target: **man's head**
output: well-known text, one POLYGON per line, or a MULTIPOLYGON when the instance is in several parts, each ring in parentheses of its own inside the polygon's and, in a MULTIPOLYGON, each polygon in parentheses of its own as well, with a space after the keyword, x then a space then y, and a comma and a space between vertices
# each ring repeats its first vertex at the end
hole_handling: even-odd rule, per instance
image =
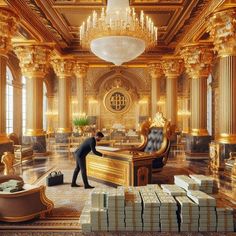
POLYGON ((96 141, 100 141, 104 136, 102 132, 97 132, 95 136, 96 141))

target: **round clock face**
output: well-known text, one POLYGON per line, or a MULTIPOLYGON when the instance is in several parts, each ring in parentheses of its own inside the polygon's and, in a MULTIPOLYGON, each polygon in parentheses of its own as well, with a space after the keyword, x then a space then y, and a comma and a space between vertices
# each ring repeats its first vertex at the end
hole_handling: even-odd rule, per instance
POLYGON ((121 88, 116 88, 111 90, 105 95, 104 100, 104 105, 108 111, 115 113, 123 113, 127 111, 128 111, 129 108, 131 103, 131 98, 127 91, 121 88))

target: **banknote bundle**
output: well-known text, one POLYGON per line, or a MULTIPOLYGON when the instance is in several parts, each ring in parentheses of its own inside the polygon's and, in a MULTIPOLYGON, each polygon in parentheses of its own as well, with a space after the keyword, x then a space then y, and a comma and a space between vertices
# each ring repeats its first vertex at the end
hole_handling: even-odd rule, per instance
POLYGON ((172 196, 185 196, 187 195, 186 191, 182 188, 174 184, 161 184, 161 186, 164 192, 165 192, 171 195, 172 196))
POLYGON ((92 231, 108 231, 108 224, 107 213, 107 209, 103 208, 93 208, 91 207, 90 211, 91 227, 92 231))
POLYGON ((233 232, 234 230, 233 213, 233 209, 231 208, 216 208, 217 218, 217 227, 216 231, 219 232, 233 232))
POLYGON ((124 231, 125 229, 125 193, 124 189, 112 189, 107 192, 107 199, 108 215, 108 219, 109 231, 124 231))
POLYGON ((203 191, 204 192, 209 194, 213 193, 214 187, 215 189, 217 188, 217 184, 213 177, 202 175, 196 175, 193 174, 189 175, 189 176, 196 181, 199 185, 199 190, 203 191))
POLYGON ((180 228, 181 233, 182 232, 197 232, 198 230, 199 224, 198 226, 199 216, 199 208, 197 204, 192 201, 186 196, 177 196, 176 199, 178 206, 178 216, 180 228))
POLYGON ((158 191, 156 191, 156 193, 160 202, 160 221, 161 231, 164 232, 178 232, 178 228, 177 211, 177 203, 174 198, 170 195, 166 193, 158 191))
POLYGON ((87 202, 86 202, 84 207, 81 213, 79 221, 83 233, 87 233, 91 232, 92 229, 91 224, 90 210, 91 208, 90 201, 89 201, 87 202))
POLYGON ((143 231, 160 231, 160 202, 153 188, 151 188, 147 187, 140 190, 141 195, 143 203, 143 212, 142 216, 143 222, 143 231))
POLYGON ((186 190, 186 191, 191 190, 199 190, 199 184, 193 179, 188 176, 184 175, 175 175, 174 178, 174 183, 178 186, 186 190))
POLYGON ((107 189, 97 188, 92 191, 90 196, 91 200, 91 207, 94 208, 103 209, 101 208, 106 208, 107 204, 106 199, 107 201, 107 196, 106 198, 107 193, 107 189))
POLYGON ((193 201, 199 205, 199 230, 200 232, 205 231, 210 231, 208 232, 216 231, 216 199, 205 193, 201 191, 197 190, 192 190, 187 192, 188 197, 192 199, 193 201))
POLYGON ((142 200, 140 194, 138 190, 134 188, 130 188, 125 190, 125 217, 126 231, 142 231, 142 225, 143 227, 142 220, 142 200))
POLYGON ((6 181, 8 182, 4 182, 0 184, 0 191, 7 192, 11 193, 16 192, 23 190, 23 188, 24 182, 19 180, 15 180, 14 179, 10 180, 6 181))

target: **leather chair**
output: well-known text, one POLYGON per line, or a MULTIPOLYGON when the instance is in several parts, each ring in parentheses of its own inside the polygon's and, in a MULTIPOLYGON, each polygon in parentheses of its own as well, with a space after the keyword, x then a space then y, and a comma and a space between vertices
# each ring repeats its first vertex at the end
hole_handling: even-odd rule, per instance
POLYGON ((162 168, 167 162, 170 149, 170 137, 171 135, 170 122, 168 122, 166 118, 164 118, 162 113, 158 112, 153 120, 148 120, 144 122, 143 123, 141 127, 141 135, 142 141, 140 145, 134 149, 131 150, 146 152, 151 154, 152 156, 153 154, 153 159, 152 168, 154 172, 156 171, 160 171, 162 168))
POLYGON ((33 157, 34 153, 33 152, 33 147, 30 145, 24 145, 20 143, 19 138, 16 133, 12 133, 8 135, 8 138, 13 141, 14 145, 14 152, 16 161, 18 159, 22 165, 23 158, 24 159, 34 158, 33 157))

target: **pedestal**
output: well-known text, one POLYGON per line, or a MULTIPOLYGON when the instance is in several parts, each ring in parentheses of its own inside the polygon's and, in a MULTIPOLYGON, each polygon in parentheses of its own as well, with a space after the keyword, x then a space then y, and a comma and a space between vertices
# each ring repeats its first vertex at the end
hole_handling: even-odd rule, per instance
POLYGON ((211 141, 211 136, 194 136, 187 134, 186 137, 186 145, 185 150, 186 155, 191 156, 196 156, 198 157, 205 156, 205 157, 209 155, 209 144, 211 141))
POLYGON ((236 144, 225 144, 214 141, 210 143, 210 169, 214 171, 217 171, 224 170, 225 166, 225 160, 229 158, 230 154, 230 152, 236 152, 236 144))

